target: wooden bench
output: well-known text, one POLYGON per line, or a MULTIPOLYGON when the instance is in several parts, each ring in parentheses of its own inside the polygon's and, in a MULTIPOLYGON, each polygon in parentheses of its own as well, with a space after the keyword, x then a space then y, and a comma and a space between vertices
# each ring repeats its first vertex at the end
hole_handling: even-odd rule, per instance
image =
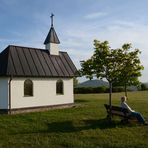
MULTIPOLYGON (((124 123, 128 122, 129 118, 130 119, 134 120, 133 119, 135 120, 135 118, 133 118, 130 116, 129 115, 129 111, 126 109, 124 109, 118 106, 111 106, 111 116, 113 117, 114 116, 118 116, 122 118, 121 121, 121 122, 125 122, 124 123)), ((107 119, 109 117, 110 113, 110 106, 108 104, 104 104, 105 107, 107 112, 107 119)))

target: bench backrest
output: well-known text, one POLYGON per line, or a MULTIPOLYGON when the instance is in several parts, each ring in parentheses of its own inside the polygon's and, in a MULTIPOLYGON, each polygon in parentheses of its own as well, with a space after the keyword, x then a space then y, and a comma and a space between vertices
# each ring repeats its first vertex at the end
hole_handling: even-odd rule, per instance
MULTIPOLYGON (((111 106, 111 113, 115 115, 122 116, 128 116, 129 111, 127 109, 117 106, 111 106)), ((108 104, 104 104, 104 105, 106 109, 108 114, 110 113, 110 106, 108 104)))

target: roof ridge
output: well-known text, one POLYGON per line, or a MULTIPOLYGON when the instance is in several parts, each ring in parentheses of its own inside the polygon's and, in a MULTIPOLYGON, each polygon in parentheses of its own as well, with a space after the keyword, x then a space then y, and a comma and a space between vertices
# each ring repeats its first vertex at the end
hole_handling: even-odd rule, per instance
POLYGON ((22 46, 18 45, 8 45, 9 48, 9 46, 12 47, 16 47, 25 48, 34 49, 45 50, 47 49, 33 47, 22 46))
MULTIPOLYGON (((27 48, 31 49, 36 50, 49 51, 46 49, 33 47, 29 47, 17 45, 8 45, 5 49, 9 48, 8 49, 10 48, 8 47, 14 47, 27 48)), ((61 53, 68 53, 65 51, 58 51, 61 53)))

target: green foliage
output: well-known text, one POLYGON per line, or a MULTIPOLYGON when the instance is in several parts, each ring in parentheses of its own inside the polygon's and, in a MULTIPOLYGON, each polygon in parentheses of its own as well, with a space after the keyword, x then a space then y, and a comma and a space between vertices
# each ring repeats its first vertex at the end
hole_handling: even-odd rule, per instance
MULTIPOLYGON (((93 76, 97 77, 98 78, 105 78, 107 79, 109 83, 113 83, 116 79, 118 75, 119 71, 119 67, 120 63, 119 64, 118 59, 117 50, 114 50, 110 48, 108 41, 101 42, 96 40, 94 42, 95 50, 93 56, 91 58, 92 64, 93 65, 89 67, 92 68, 93 76)), ((82 66, 83 68, 83 65, 82 66)))
POLYGON ((135 49, 132 51, 130 51, 132 48, 131 44, 124 44, 121 49, 118 50, 119 53, 118 53, 121 60, 120 63, 121 61, 120 67, 121 65, 121 73, 118 77, 118 83, 120 83, 120 85, 126 85, 130 86, 133 85, 137 85, 135 86, 139 85, 140 81, 139 83, 138 77, 142 76, 141 75, 141 70, 145 69, 144 68, 141 64, 139 57, 140 52, 141 53, 139 49, 135 49))
MULTIPOLYGON (((74 93, 77 94, 86 94, 101 93, 109 93, 109 88, 104 86, 100 87, 80 87, 74 88, 74 93)), ((113 87, 112 91, 115 92, 123 92, 124 91, 123 87, 113 87)))
POLYGON ((97 93, 103 93, 108 92, 108 88, 106 87, 78 87, 74 89, 74 93, 77 94, 84 94, 97 93))
POLYGON ((148 87, 144 84, 142 82, 141 87, 142 92, 144 90, 148 90, 148 87))
POLYGON ((81 65, 82 67, 80 71, 80 73, 82 76, 85 75, 87 79, 88 78, 91 80, 93 77, 93 72, 94 74, 93 70, 94 68, 93 67, 93 63, 92 59, 89 59, 85 61, 81 61, 81 65))

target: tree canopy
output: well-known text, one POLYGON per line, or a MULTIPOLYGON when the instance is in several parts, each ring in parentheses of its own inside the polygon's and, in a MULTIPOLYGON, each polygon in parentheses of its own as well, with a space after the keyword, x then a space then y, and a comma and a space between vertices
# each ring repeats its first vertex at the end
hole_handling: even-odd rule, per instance
POLYGON ((121 49, 118 49, 118 53, 121 60, 120 63, 121 61, 120 67, 121 65, 121 73, 118 77, 117 81, 114 83, 116 83, 121 86, 124 86, 125 88, 125 94, 127 97, 127 86, 136 85, 140 84, 139 80, 138 79, 141 75, 141 70, 145 69, 144 68, 141 64, 139 57, 140 52, 141 53, 139 49, 134 49, 133 51, 129 51, 132 49, 132 45, 130 44, 124 44, 121 49))

